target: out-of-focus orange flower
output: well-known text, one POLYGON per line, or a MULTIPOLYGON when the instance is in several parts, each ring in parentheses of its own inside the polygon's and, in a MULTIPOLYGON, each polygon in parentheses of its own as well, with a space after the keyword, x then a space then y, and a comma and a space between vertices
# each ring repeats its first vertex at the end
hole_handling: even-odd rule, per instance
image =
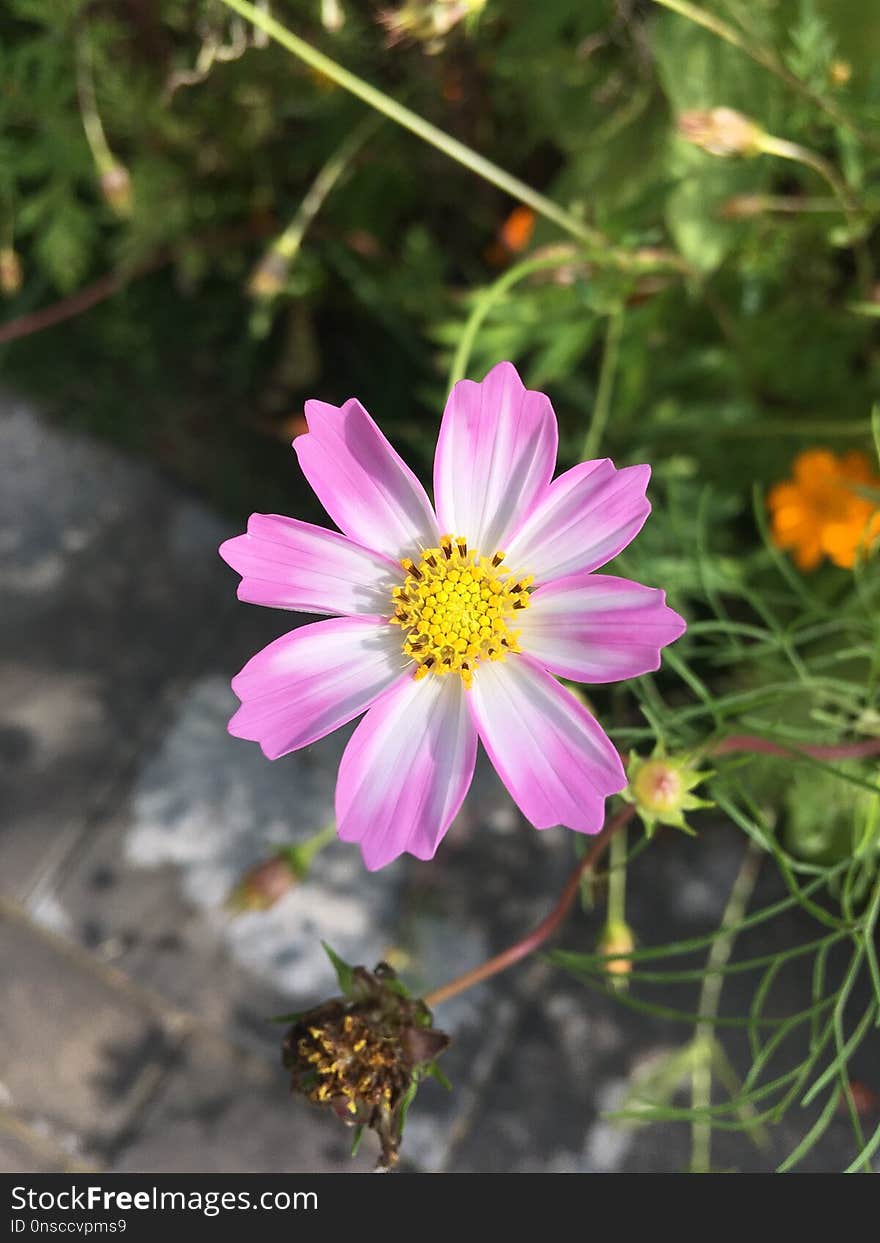
POLYGON ((793 550, 795 562, 801 570, 814 570, 825 556, 842 568, 852 568, 859 552, 867 552, 880 536, 880 505, 857 490, 880 488, 880 479, 863 453, 854 451, 838 456, 826 449, 817 448, 804 451, 794 460, 793 479, 774 485, 766 499, 772 516, 772 537, 779 549, 793 550))
POLYGON ((495 239, 486 250, 486 258, 493 266, 502 267, 515 255, 521 252, 529 244, 534 230, 536 219, 535 212, 526 206, 520 205, 511 211, 502 224, 495 239))

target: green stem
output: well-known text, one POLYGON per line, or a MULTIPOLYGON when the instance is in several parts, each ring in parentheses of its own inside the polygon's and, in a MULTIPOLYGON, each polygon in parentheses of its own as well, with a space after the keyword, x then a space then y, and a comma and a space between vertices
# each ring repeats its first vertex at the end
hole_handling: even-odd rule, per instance
POLYGON ((570 260, 570 256, 557 254, 535 256, 522 261, 506 271, 483 292, 476 302, 460 337, 450 371, 448 389, 466 376, 475 340, 482 325, 491 310, 516 283, 536 272, 560 267, 570 260))
POLYGON ((591 460, 596 456, 609 418, 624 318, 623 308, 619 305, 609 316, 593 416, 583 442, 581 460, 591 460))
POLYGON ((282 847, 276 852, 286 860, 293 870, 300 875, 306 875, 314 859, 322 850, 336 839, 337 830, 335 821, 331 821, 310 837, 301 842, 282 847))
MULTIPOLYGON (((727 965, 735 940, 734 926, 742 921, 757 878, 761 855, 755 844, 750 841, 733 884, 727 905, 723 914, 718 936, 712 945, 707 958, 707 973, 703 980, 698 1008, 699 1021, 695 1033, 695 1057, 692 1072, 691 1090, 693 1111, 707 1111, 711 1104, 712 1069, 715 1053, 713 1024, 718 1012, 724 977, 719 969, 727 965)), ((691 1129, 691 1173, 709 1172, 711 1165, 711 1118, 694 1118, 691 1129)))
POLYGON ((381 124, 381 118, 371 113, 348 136, 322 167, 302 201, 290 224, 273 242, 260 261, 251 279, 251 292, 254 296, 268 299, 280 292, 290 264, 298 253, 305 235, 332 190, 357 154, 381 124), (262 286, 261 278, 267 281, 268 288, 262 286))
POLYGON ((553 201, 518 179, 339 64, 246 0, 223 0, 224 4, 248 20, 302 61, 388 118, 522 203, 596 251, 607 251, 608 243, 604 236, 553 201))
POLYGON ((612 926, 625 924, 626 920, 625 902, 626 897, 627 857, 627 828, 625 823, 611 839, 608 872, 607 923, 612 926))
POLYGON ((91 46, 87 30, 78 35, 76 44, 77 88, 80 111, 86 138, 99 174, 103 175, 111 172, 115 169, 117 162, 109 146, 98 109, 93 75, 91 46))

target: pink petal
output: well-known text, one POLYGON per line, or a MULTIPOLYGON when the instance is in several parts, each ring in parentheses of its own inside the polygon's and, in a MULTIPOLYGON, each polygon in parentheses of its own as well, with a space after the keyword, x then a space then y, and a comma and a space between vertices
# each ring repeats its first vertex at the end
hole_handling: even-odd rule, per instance
POLYGON ((644 495, 650 475, 650 466, 640 465, 617 469, 609 459, 580 463, 554 480, 538 505, 506 549, 508 566, 519 575, 532 574, 539 583, 590 571, 602 566, 628 545, 642 527, 652 507, 644 495))
POLYGON ((665 593, 622 578, 595 574, 575 576, 554 581, 533 592, 529 607, 517 619, 522 649, 555 674, 580 681, 599 683, 629 679, 660 668, 660 649, 678 638, 686 629, 684 620, 665 604, 665 593))
POLYGON ((235 736, 258 742, 267 758, 274 759, 316 741, 361 714, 396 681, 406 677, 412 663, 402 655, 399 631, 378 618, 334 618, 304 626, 279 638, 256 654, 233 680, 232 687, 243 703, 229 723, 229 731, 235 736))
POLYGON ((422 860, 431 859, 461 805, 472 780, 476 754, 476 732, 468 714, 461 678, 450 676, 405 679, 374 705, 353 735, 341 760, 336 791, 336 811, 339 837, 346 842, 359 841, 366 866, 370 871, 381 868, 405 851, 422 860))
POLYGON ((365 409, 353 398, 339 408, 316 400, 306 402, 305 411, 309 432, 293 442, 302 470, 330 517, 349 537, 365 547, 379 550, 395 560, 437 543, 438 532, 434 514, 422 485, 389 443, 365 409))
POLYGON ((249 520, 247 533, 226 541, 219 549, 221 557, 242 576, 237 597, 246 602, 307 612, 352 615, 382 615, 391 613, 390 598, 392 587, 402 581, 403 575, 399 565, 354 543, 342 535, 298 520, 276 515, 252 514, 249 520))
POLYGON ((539 829, 561 824, 581 832, 596 833, 604 826, 604 799, 626 786, 626 777, 618 753, 592 715, 548 673, 526 655, 512 655, 503 662, 482 663, 475 671, 469 702, 479 736, 505 786, 526 817, 539 829))
POLYGON ((444 533, 464 536, 473 547, 488 555, 505 548, 512 535, 549 484, 555 465, 558 437, 556 419, 549 399, 543 394, 526 390, 513 365, 504 361, 493 368, 481 384, 465 379, 454 386, 446 405, 436 449, 434 472, 434 489, 438 518, 444 533))

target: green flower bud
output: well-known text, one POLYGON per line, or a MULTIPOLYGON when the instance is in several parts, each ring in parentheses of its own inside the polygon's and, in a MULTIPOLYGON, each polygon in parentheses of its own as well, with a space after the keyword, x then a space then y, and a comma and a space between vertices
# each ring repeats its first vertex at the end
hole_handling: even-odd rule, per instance
POLYGON ((693 767, 691 756, 671 757, 656 751, 650 758, 644 759, 632 752, 628 764, 629 785, 622 796, 635 806, 649 836, 653 833, 658 824, 665 824, 691 833, 684 816, 684 812, 714 805, 709 801, 701 799, 692 793, 693 789, 712 774, 707 771, 700 771, 693 767))

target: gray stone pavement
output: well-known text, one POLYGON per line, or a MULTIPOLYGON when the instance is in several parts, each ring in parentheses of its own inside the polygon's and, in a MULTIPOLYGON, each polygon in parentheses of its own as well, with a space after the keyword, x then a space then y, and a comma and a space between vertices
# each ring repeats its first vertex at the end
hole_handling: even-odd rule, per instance
MULTIPOLYGON (((520 824, 493 773, 481 766, 472 795, 433 865, 403 860, 377 875, 364 872, 355 848, 336 843, 321 855, 310 878, 268 913, 230 917, 222 902, 238 875, 278 843, 304 837, 328 820, 342 734, 274 764, 224 730, 235 701, 228 681, 252 651, 287 628, 287 616, 237 604, 234 576, 215 555, 218 543, 235 530, 151 469, 90 440, 58 431, 9 396, 0 401, 0 674, 0 1153, 1 1170, 248 1171, 367 1171, 376 1157, 368 1142, 352 1162, 346 1132, 334 1119, 288 1097, 271 1016, 319 1001, 334 989, 321 938, 354 962, 393 958, 418 988, 439 984, 504 946, 546 913, 572 860, 572 840, 561 830, 538 834, 520 824)), ((630 1011, 535 960, 441 1007, 436 1019, 455 1039, 443 1062, 454 1092, 427 1083, 409 1118, 404 1154, 408 1169, 548 1171, 677 1170, 687 1167, 688 1135, 684 1127, 624 1127, 602 1117, 624 1101, 632 1075, 684 1040, 683 1029, 630 1011)), ((632 870, 630 913, 645 942, 702 934, 717 923, 742 847, 735 835, 718 828, 698 844, 677 835, 659 844, 632 870)), ((802 1122, 763 1154, 738 1135, 718 1140, 717 1162, 742 1169, 770 1169, 803 1130, 802 1122)), ((847 1130, 835 1123, 811 1166, 833 1170, 848 1159, 847 1130)), ((565 928, 564 945, 593 947, 600 917, 578 913, 565 928)), ((781 1008, 802 1005, 808 980, 794 977, 781 1008)), ((734 976, 741 1012, 748 985, 734 976)))

